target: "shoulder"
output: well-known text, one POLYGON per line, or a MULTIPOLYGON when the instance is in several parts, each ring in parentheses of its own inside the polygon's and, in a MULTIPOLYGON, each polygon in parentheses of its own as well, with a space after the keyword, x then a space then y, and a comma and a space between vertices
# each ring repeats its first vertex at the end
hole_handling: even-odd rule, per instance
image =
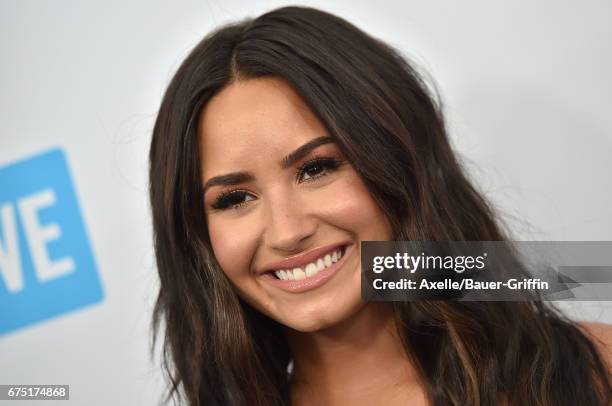
POLYGON ((606 362, 610 370, 612 371, 612 325, 598 322, 578 322, 577 326, 588 338, 592 340, 594 344, 599 351, 602 357, 606 362))

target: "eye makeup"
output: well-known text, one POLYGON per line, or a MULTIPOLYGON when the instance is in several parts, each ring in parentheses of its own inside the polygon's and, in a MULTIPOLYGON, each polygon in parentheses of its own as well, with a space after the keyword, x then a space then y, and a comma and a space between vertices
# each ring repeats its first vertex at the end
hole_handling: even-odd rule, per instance
POLYGON ((296 182, 300 183, 313 181, 337 169, 342 163, 342 161, 329 157, 316 157, 301 165, 296 172, 296 182), (308 176, 308 178, 303 178, 304 176, 308 176))
POLYGON ((215 201, 211 206, 214 210, 224 210, 230 208, 238 209, 246 204, 250 200, 244 200, 252 195, 246 190, 236 189, 234 190, 221 192, 215 201))
MULTIPOLYGON (((337 170, 345 161, 330 157, 319 156, 308 160, 297 168, 295 178, 296 183, 314 182, 324 177, 337 170)), ((249 191, 244 189, 236 189, 228 191, 222 191, 211 205, 212 208, 216 210, 239 209, 245 206, 250 201, 255 199, 255 195, 249 191)))

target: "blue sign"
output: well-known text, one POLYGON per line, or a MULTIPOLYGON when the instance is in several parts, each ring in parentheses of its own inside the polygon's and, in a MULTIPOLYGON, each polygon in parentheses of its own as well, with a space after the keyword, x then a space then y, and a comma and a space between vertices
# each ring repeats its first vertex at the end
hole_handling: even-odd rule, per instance
POLYGON ((40 155, 0 168, 0 335, 102 301, 103 295, 96 265, 88 239, 64 153, 61 149, 55 149, 40 155))

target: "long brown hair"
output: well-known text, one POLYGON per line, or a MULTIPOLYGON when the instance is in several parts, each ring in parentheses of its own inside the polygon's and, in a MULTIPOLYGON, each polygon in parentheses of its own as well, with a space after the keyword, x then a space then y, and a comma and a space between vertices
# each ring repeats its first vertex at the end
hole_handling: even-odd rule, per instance
MULTIPOLYGON (((490 206, 468 181, 449 144, 439 101, 412 65, 394 49, 334 15, 310 8, 284 7, 254 18, 222 27, 204 38, 183 62, 166 90, 155 125, 150 152, 150 195, 160 287, 153 319, 154 341, 163 326, 164 365, 171 385, 167 399, 186 400, 191 405, 289 405, 289 382, 287 367, 292 358, 283 331, 283 326, 256 311, 239 298, 216 261, 208 235, 203 203, 198 147, 197 124, 202 107, 219 91, 234 81, 265 76, 283 77, 296 89, 334 137, 391 223, 396 240, 507 240, 490 206)), ((612 387, 606 367, 592 342, 570 321, 541 301, 516 303, 427 301, 394 304, 397 326, 425 384, 429 400, 433 405, 496 405, 502 397, 512 405, 594 405, 610 403, 612 387)))

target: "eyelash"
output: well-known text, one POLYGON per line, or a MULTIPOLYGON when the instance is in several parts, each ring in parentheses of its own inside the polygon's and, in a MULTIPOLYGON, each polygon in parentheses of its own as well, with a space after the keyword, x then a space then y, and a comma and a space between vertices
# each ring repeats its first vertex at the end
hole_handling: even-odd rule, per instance
MULTIPOLYGON (((310 168, 318 168, 323 170, 305 180, 299 183, 315 181, 320 178, 335 170, 340 166, 342 162, 334 158, 320 157, 309 160, 299 167, 296 172, 296 180, 299 180, 306 172, 310 168)), ((215 202, 211 205, 213 209, 220 210, 225 210, 230 208, 238 209, 249 203, 243 199, 251 193, 246 190, 238 189, 226 192, 222 192, 215 202)))
POLYGON ((302 181, 305 182, 310 182, 328 174, 328 171, 334 171, 340 166, 341 162, 333 158, 319 157, 310 160, 301 165, 296 172, 296 180, 299 180, 306 171, 309 166, 314 167, 317 165, 321 166, 325 171, 314 175, 309 179, 302 181))

